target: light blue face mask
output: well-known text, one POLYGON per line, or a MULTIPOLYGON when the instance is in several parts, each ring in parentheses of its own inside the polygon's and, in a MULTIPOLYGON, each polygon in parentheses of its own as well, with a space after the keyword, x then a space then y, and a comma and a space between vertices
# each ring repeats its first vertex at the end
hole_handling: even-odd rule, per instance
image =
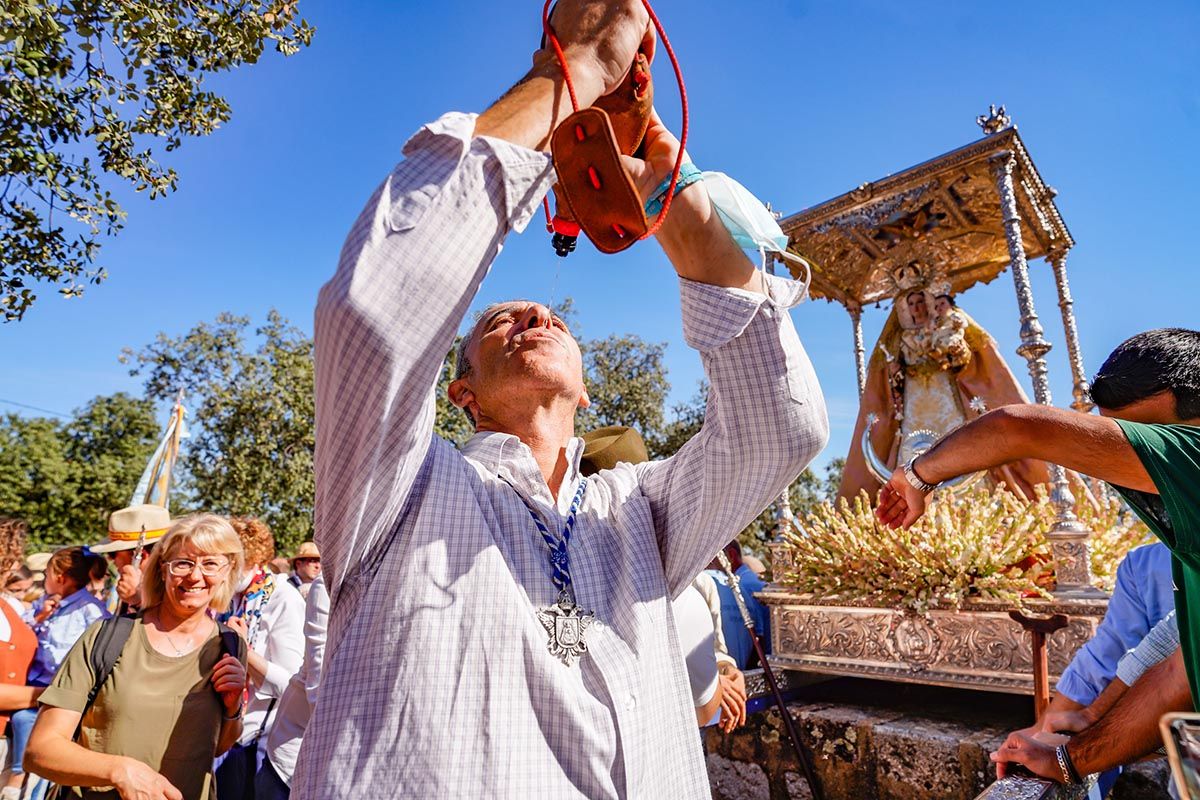
POLYGON ((760 268, 766 271, 766 252, 770 251, 789 261, 802 267, 805 273, 803 298, 806 294, 811 280, 811 266, 806 260, 787 251, 788 240, 772 213, 750 192, 738 182, 719 172, 705 170, 702 174, 702 181, 720 218, 733 239, 742 248, 758 252, 760 256, 760 268))

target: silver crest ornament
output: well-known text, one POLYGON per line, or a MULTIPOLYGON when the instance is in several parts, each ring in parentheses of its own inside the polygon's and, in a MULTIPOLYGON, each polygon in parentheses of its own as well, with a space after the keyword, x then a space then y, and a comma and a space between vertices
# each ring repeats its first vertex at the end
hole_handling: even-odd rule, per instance
POLYGON ((564 592, 560 596, 557 604, 538 610, 536 615, 548 634, 548 648, 550 653, 558 658, 568 667, 572 666, 574 661, 587 651, 585 636, 586 630, 595 621, 595 616, 590 612, 579 609, 573 600, 564 592))

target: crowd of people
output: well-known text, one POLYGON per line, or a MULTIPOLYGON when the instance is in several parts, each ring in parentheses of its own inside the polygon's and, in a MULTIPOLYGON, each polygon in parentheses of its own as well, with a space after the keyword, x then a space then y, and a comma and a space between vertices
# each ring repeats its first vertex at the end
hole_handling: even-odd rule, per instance
MULTIPOLYGON (((143 504, 113 512, 106 541, 25 556, 24 530, 16 527, 0 547, 5 602, 0 604, 0 642, 10 643, 0 677, 0 708, 7 721, 7 762, 0 800, 40 800, 54 784, 84 797, 286 799, 320 684, 329 611, 329 592, 320 577, 321 556, 314 542, 304 542, 291 559, 277 559, 271 529, 259 518, 196 514, 172 520, 163 507, 143 504)), ((753 665, 753 649, 726 647, 730 632, 749 636, 736 611, 723 608, 732 577, 715 562, 673 601, 673 614, 696 710, 696 728, 719 724, 727 732, 745 723, 747 696, 743 670, 753 665)), ((645 460, 645 448, 634 428, 609 428, 585 436, 584 470, 593 473, 609 463, 645 460)), ((752 590, 742 590, 743 601, 762 613, 752 590)), ((726 549, 750 575, 735 541, 726 549)))
POLYGON ((0 558, 5 602, 0 603, 0 659, 0 708, 7 721, 7 760, 0 798, 40 800, 53 784, 61 797, 182 798, 285 797, 319 677, 328 595, 320 581, 320 553, 309 541, 277 573, 265 567, 276 559, 272 531, 260 519, 199 514, 173 519, 162 506, 139 505, 112 512, 106 541, 25 556, 25 532, 19 525, 0 528, 0 558))

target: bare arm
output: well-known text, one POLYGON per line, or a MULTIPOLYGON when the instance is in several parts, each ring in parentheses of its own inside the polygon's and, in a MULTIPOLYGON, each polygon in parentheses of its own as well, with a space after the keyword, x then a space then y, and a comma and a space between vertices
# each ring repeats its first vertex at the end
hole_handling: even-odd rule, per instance
POLYGON ((13 685, 0 685, 0 711, 11 711, 34 707, 43 691, 44 687, 13 685))
POLYGON ((1084 706, 1060 694, 1055 697, 1036 727, 1037 731, 1045 733, 1079 732, 1096 723, 1115 704, 1129 687, 1119 679, 1113 679, 1089 706, 1084 706))
POLYGON ((220 755, 226 752, 237 742, 241 735, 243 727, 243 721, 242 716, 239 712, 233 719, 223 718, 221 728, 219 734, 216 755, 220 755))
POLYGON ((94 752, 71 741, 82 715, 76 711, 48 706, 43 706, 29 740, 24 759, 26 769, 61 785, 88 787, 114 786, 123 798, 135 797, 150 800, 182 800, 182 794, 162 776, 140 761, 126 757, 94 752))
POLYGON ((695 708, 697 723, 698 726, 703 727, 708 723, 722 706, 722 702, 724 687, 722 682, 718 680, 717 687, 712 697, 706 704, 695 708))
POLYGON ((1068 750, 1080 774, 1087 774, 1134 761, 1156 750, 1162 743, 1158 725, 1160 717, 1165 713, 1192 710, 1192 700, 1181 649, 1150 670, 1121 696, 1099 721, 1071 740, 1068 750))
POLYGON ((1056 742, 1064 741, 1077 772, 1083 776, 1135 761, 1154 751, 1161 743, 1158 725, 1159 718, 1165 713, 1192 709, 1192 701, 1181 650, 1174 655, 1152 668, 1137 683, 1122 694, 1109 711, 1097 722, 1069 740, 1057 738, 1050 742, 1040 741, 1024 732, 1012 733, 999 750, 991 754, 991 759, 998 763, 998 774, 1005 775, 1007 763, 1020 763, 1039 776, 1062 781, 1054 750, 1056 742))
MULTIPOLYGON (((1034 404, 1017 404, 994 410, 963 426, 947 436, 914 462, 913 469, 922 480, 934 484, 962 475, 991 468, 1024 458, 1046 460, 1117 485, 1136 490, 1157 493, 1152 480, 1118 425, 1113 419, 1034 404)), ((926 495, 908 484, 902 469, 898 469, 880 493, 878 515, 887 525, 909 527, 924 512, 926 495)))

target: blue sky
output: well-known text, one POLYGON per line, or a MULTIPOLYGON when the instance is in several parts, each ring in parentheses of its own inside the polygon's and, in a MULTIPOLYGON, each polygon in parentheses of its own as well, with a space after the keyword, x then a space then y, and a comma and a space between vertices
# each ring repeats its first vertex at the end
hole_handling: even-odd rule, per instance
MULTIPOLYGON (((787 214, 978 138, 974 118, 992 103, 1006 103, 1078 243, 1068 262, 1089 374, 1115 345, 1135 331, 1167 325, 1197 326, 1198 260, 1195 255, 1200 111, 1200 8, 1194 1, 1140 4, 1092 2, 928 3, 660 0, 655 5, 682 62, 692 114, 689 150, 699 167, 727 172, 787 214)), ((141 347, 162 330, 175 335, 225 309, 262 319, 271 306, 308 331, 318 286, 331 275, 345 231, 412 131, 445 110, 481 110, 523 73, 539 34, 540 2, 449 0, 439 3, 300 0, 301 13, 318 29, 312 46, 289 60, 275 56, 212 83, 234 106, 233 120, 212 136, 189 142, 168 160, 181 172, 180 191, 162 201, 126 195, 127 229, 103 249, 110 280, 72 301, 47 291, 24 321, 0 327, 0 398, 68 413, 97 394, 142 388, 116 360, 122 347, 141 347)), ((515 297, 574 297, 583 337, 629 332, 667 344, 672 403, 691 397, 700 376, 699 358, 681 342, 675 275, 655 244, 643 243, 619 256, 602 256, 585 244, 565 262, 554 257, 539 224, 510 241, 475 303, 515 297)), ((792 315, 825 387, 834 437, 822 460, 845 453, 856 409, 850 323, 842 307, 821 302, 801 305, 792 315)), ((1008 273, 962 296, 959 303, 994 335, 1028 390, 1028 377, 1017 355, 1017 308, 1008 273)), ((1031 264, 1037 308, 1055 348, 1048 357, 1055 401, 1070 401, 1070 381, 1052 278, 1046 264, 1031 264)), ((655 64, 660 110, 669 124, 678 124, 678 102, 667 60, 655 64)), ((864 316, 869 347, 887 312, 871 309, 864 316)))

